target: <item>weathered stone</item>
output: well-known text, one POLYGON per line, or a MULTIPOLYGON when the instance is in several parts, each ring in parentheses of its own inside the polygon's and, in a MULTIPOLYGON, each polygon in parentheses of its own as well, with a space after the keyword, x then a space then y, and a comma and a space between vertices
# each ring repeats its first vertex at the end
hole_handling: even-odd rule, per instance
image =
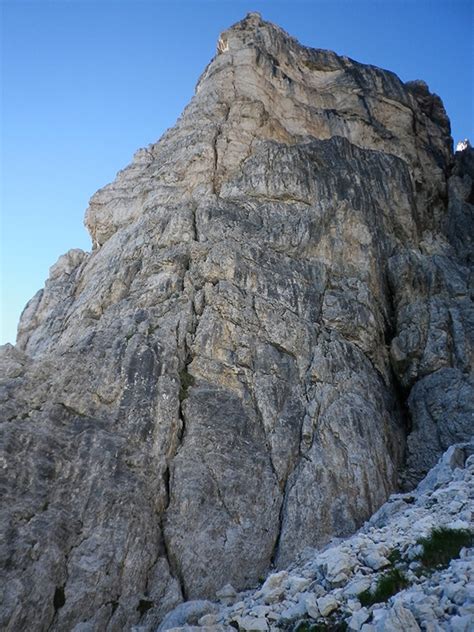
POLYGON ((469 632, 472 628, 473 622, 474 620, 473 615, 466 615, 460 616, 456 615, 452 617, 450 624, 450 628, 451 632, 469 632))
POLYGON ((215 614, 209 613, 211 614, 206 614, 199 618, 198 623, 199 626, 205 626, 216 625, 218 622, 218 616, 215 614))
POLYGON ((283 609, 280 614, 280 618, 284 621, 288 622, 297 620, 302 618, 306 614, 306 610, 305 599, 303 598, 292 604, 288 607, 283 609))
POLYGON ((362 609, 355 611, 349 620, 348 625, 349 630, 353 630, 357 632, 361 629, 364 623, 369 619, 370 615, 366 608, 360 608, 362 609))
POLYGON ((474 354, 474 310, 470 296, 470 271, 472 267, 472 236, 474 232, 472 185, 474 181, 474 151, 468 147, 464 151, 458 152, 449 182, 449 199, 447 212, 442 219, 442 233, 430 234, 420 242, 421 252, 406 251, 389 258, 389 278, 394 296, 397 315, 397 330, 391 344, 392 363, 404 387, 412 387, 408 401, 414 429, 408 439, 408 465, 405 482, 410 486, 419 481, 436 462, 440 455, 453 443, 470 440, 472 433, 474 391, 471 370, 474 354))
MULTIPOLYGON (((10 632, 34 627, 51 630, 155 630, 168 612, 185 599, 211 597, 229 581, 238 590, 255 586, 273 563, 280 569, 304 550, 353 533, 397 487, 405 446, 407 393, 413 431, 408 438, 407 485, 415 485, 449 444, 472 432, 472 309, 469 296, 474 151, 468 147, 452 161, 449 123, 440 100, 421 82, 404 83, 391 73, 325 51, 308 49, 254 13, 220 37, 217 54, 199 80, 194 97, 177 123, 160 141, 136 153, 131 165, 92 197, 85 219, 93 241, 92 253, 70 250, 52 268, 45 285, 26 306, 19 325, 17 346, 0 349, 3 493, 1 557, 7 589, 0 608, 0 627, 10 632)), ((343 557, 325 569, 329 583, 341 586, 353 571, 352 563, 343 557)), ((260 595, 269 603, 279 603, 288 587, 283 581, 260 595)), ((329 594, 322 603, 325 612, 334 605, 329 594)))
MULTIPOLYGON (((227 627, 220 625, 185 625, 183 626, 177 627, 169 629, 168 632, 227 632, 227 627)), ((138 631, 132 630, 132 632, 141 632, 143 631, 138 631)))
POLYGON ((239 619, 238 621, 239 629, 243 630, 246 632, 266 632, 268 629, 268 621, 264 618, 258 618, 250 616, 246 616, 239 619))
POLYGON ((158 632, 164 632, 173 628, 189 625, 197 624, 198 620, 202 618, 205 615, 217 612, 217 605, 211 602, 204 600, 196 600, 183 603, 178 606, 166 616, 158 628, 158 632))
POLYGON ((470 440, 473 433, 474 403, 473 405, 474 379, 472 375, 465 374, 454 368, 444 368, 418 382, 412 390, 409 400, 409 404, 415 424, 414 429, 408 440, 409 449, 408 464, 408 476, 415 481, 419 479, 421 474, 425 474, 430 467, 434 465, 441 453, 454 443, 470 440))
POLYGON ((399 601, 396 601, 391 608, 387 610, 386 614, 376 623, 376 632, 421 632, 421 629, 412 613, 408 609, 404 608, 399 601))
POLYGON ((418 491, 421 493, 429 493, 445 484, 451 480, 453 476, 453 471, 457 468, 463 468, 468 459, 474 456, 474 439, 464 445, 454 445, 448 448, 439 460, 437 464, 431 469, 423 480, 418 484, 418 491))
POLYGON ((235 599, 237 595, 236 591, 232 585, 228 583, 216 592, 216 597, 221 601, 225 603, 232 603, 235 599))
POLYGON ((389 560, 375 550, 367 553, 363 558, 365 565, 374 570, 378 570, 383 568, 389 566, 390 564, 389 560))
POLYGON ((270 574, 258 592, 256 596, 262 598, 264 602, 268 604, 280 601, 285 592, 288 576, 288 571, 279 571, 281 572, 270 574))
POLYGON ((325 577, 331 584, 336 585, 346 582, 354 567, 357 561, 345 552, 338 550, 331 550, 320 555, 318 559, 322 566, 325 577))
POLYGON ((253 606, 250 611, 251 616, 258 617, 264 617, 271 611, 271 607, 268 605, 259 605, 257 606, 253 606))
POLYGON ((315 594, 309 594, 305 599, 306 613, 312 618, 317 620, 320 616, 320 612, 317 603, 315 594))
MULTIPOLYGON (((239 617, 266 618, 271 629, 298 625, 309 617, 322 625, 333 626, 337 618, 350 629, 373 632, 377 629, 410 626, 413 622, 412 617, 428 632, 440 632, 457 625, 463 630, 464 620, 470 621, 474 615, 474 592, 471 585, 474 551, 473 547, 463 547, 459 558, 452 559, 447 568, 416 576, 411 570, 414 563, 408 560, 422 552, 422 547, 414 544, 421 535, 425 536, 435 526, 449 526, 450 514, 446 511, 453 497, 464 498, 468 508, 474 507, 472 492, 470 444, 454 445, 415 491, 403 497, 407 500, 382 528, 374 528, 372 519, 364 529, 347 540, 327 547, 324 552, 313 551, 313 559, 307 554, 293 565, 287 577, 286 572, 274 573, 268 577, 267 589, 288 586, 282 601, 260 606, 261 591, 241 593, 244 599, 237 604, 239 617), (292 578, 301 579, 307 572, 313 576, 321 570, 328 559, 333 559, 335 568, 342 555, 349 551, 355 557, 363 559, 369 554, 385 555, 397 549, 403 557, 396 563, 408 580, 408 586, 386 602, 363 608, 358 600, 350 597, 352 593, 377 585, 384 572, 364 566, 358 570, 355 578, 344 587, 324 589, 320 584, 314 582, 308 586, 301 585, 301 591, 292 591, 292 596, 288 595, 292 578), (317 604, 317 596, 325 598, 321 605, 331 604, 329 614, 324 617, 317 604), (336 604, 337 612, 331 610, 336 604)), ((204 616, 199 621, 206 624, 208 618, 226 625, 238 625, 239 618, 236 614, 236 608, 229 609, 222 607, 218 614, 204 616)), ((421 562, 416 562, 416 569, 422 568, 421 562)), ((393 506, 393 497, 386 503, 393 506)))
MULTIPOLYGON (((350 612, 354 612, 360 610, 362 606, 360 602, 356 599, 347 599, 346 603, 345 604, 347 608, 350 612)), ((344 597, 347 597, 346 593, 345 595, 344 593, 344 597)))
POLYGON ((344 594, 348 597, 356 597, 362 592, 370 588, 371 584, 371 578, 368 576, 361 576, 355 578, 347 584, 344 588, 344 594))
POLYGON ((290 576, 288 580, 288 585, 287 594, 290 596, 296 593, 302 592, 310 585, 312 580, 310 578, 295 576, 290 576))
POLYGON ((321 597, 316 600, 318 609, 323 617, 327 616, 337 609, 339 605, 336 599, 330 593, 328 595, 321 597))

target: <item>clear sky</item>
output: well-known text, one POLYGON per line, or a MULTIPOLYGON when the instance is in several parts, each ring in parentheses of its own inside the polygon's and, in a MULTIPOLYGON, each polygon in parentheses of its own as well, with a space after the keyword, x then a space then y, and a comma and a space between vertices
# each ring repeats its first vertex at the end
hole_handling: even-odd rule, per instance
POLYGON ((214 53, 218 34, 250 11, 261 11, 263 18, 277 23, 307 46, 331 49, 365 63, 378 65, 396 72, 404 81, 421 77, 442 98, 452 122, 454 141, 467 137, 473 139, 473 0, 289 0, 285 1, 195 0, 0 0, 1 18, 1 219, 1 343, 15 340, 17 320, 24 305, 44 283, 50 267, 61 254, 74 247, 90 250, 90 240, 82 224, 89 197, 129 162, 135 150, 156 140, 177 118, 193 93, 196 80, 214 53))

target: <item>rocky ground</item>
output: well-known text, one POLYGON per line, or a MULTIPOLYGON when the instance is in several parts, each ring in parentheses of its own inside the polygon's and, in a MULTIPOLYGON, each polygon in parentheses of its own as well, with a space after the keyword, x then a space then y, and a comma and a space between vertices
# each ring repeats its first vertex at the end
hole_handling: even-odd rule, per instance
POLYGON ((464 632, 474 629, 474 547, 460 547, 459 557, 440 567, 423 559, 424 546, 417 542, 439 528, 452 529, 464 533, 472 529, 474 510, 474 443, 451 446, 414 492, 407 494, 394 494, 355 535, 342 541, 335 541, 322 550, 306 550, 296 563, 285 570, 270 574, 258 589, 237 594, 229 584, 217 593, 218 601, 193 601, 184 603, 168 615, 159 627, 159 631, 198 630, 212 632, 234 628, 245 632, 294 629, 321 631, 351 630, 365 632, 414 632, 418 630, 464 632), (392 581, 387 591, 396 593, 382 601, 370 597, 380 585, 380 580, 387 577, 392 581))

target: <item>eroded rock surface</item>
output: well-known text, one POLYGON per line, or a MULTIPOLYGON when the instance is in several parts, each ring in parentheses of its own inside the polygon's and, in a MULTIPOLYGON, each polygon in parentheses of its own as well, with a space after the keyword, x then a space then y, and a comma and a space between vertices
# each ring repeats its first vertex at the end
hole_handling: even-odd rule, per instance
POLYGON ((277 632, 281 630, 297 630, 302 623, 306 629, 337 630, 345 629, 355 632, 415 632, 423 630, 454 632, 469 632, 474 622, 474 552, 473 542, 474 490, 474 442, 452 445, 413 492, 393 495, 355 535, 342 541, 337 539, 322 550, 307 548, 288 569, 270 574, 259 590, 249 590, 212 603, 206 602, 206 614, 196 621, 194 601, 189 603, 189 616, 182 605, 168 615, 159 628, 159 632, 194 632, 251 631, 277 632), (445 552, 444 559, 425 561, 423 541, 432 538, 437 529, 449 532, 451 540, 462 535, 464 543, 448 555, 439 543, 436 550, 445 552), (371 601, 367 599, 387 577, 403 577, 403 584, 392 583, 387 593, 371 601))
POLYGON ((88 630, 155 629, 166 613, 185 599, 210 598, 229 581, 237 590, 253 585, 274 564, 283 567, 302 550, 351 533, 381 505, 398 484, 409 429, 406 485, 413 485, 432 466, 446 445, 471 435, 472 387, 468 377, 473 329, 469 293, 474 165, 470 147, 458 154, 454 168, 449 123, 441 102, 422 82, 403 83, 393 74, 326 51, 306 48, 254 13, 220 37, 217 54, 198 81, 196 94, 177 123, 159 142, 139 151, 114 182, 93 195, 85 220, 95 246, 90 254, 73 249, 54 265, 45 287, 27 304, 19 326, 17 345, 2 348, 3 503, 1 552, 6 591, 1 607, 1 629, 88 630))

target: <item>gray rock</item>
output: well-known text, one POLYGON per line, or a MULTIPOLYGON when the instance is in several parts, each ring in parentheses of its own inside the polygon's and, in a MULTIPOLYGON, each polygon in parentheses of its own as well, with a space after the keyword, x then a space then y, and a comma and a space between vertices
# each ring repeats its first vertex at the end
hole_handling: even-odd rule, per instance
POLYGON ((248 632, 266 632, 268 629, 268 624, 267 620, 263 617, 258 618, 250 616, 246 616, 239 619, 238 621, 239 629, 248 632))
POLYGON ((327 616, 337 609, 339 605, 338 601, 335 599, 333 595, 329 594, 328 595, 321 597, 316 600, 318 609, 323 617, 327 616))
MULTIPOLYGON (((469 295, 472 148, 458 153, 452 167, 450 125, 440 99, 421 82, 402 83, 394 74, 329 52, 305 48, 277 27, 252 14, 221 35, 217 53, 199 80, 195 95, 176 125, 157 142, 137 152, 131 164, 92 197, 85 220, 93 242, 92 253, 70 250, 52 268, 45 286, 28 303, 19 322, 17 345, 0 349, 0 386, 3 484, 1 559, 6 590, 0 609, 0 628, 9 632, 26 629, 153 630, 183 599, 210 598, 229 581, 238 591, 255 585, 274 563, 280 569, 304 550, 353 533, 396 490, 405 449, 407 419, 403 393, 408 391, 412 432, 408 439, 407 486, 419 480, 446 446, 469 435, 471 410, 472 314, 469 295)), ((326 571, 333 585, 344 584, 353 569, 348 561, 326 571)), ((279 600, 287 587, 282 584, 265 598, 279 600)), ((334 596, 322 602, 325 613, 334 596)))
POLYGON ((306 614, 313 619, 318 619, 321 614, 317 604, 316 597, 314 594, 311 594, 306 597, 304 601, 306 609, 306 614))
POLYGON ((204 626, 199 625, 193 626, 195 625, 185 625, 178 627, 172 628, 167 632, 227 632, 227 627, 220 625, 202 625, 204 626))
POLYGON ((415 421, 413 430, 408 439, 408 476, 410 480, 416 482, 435 464, 441 453, 454 443, 470 440, 473 434, 474 404, 474 376, 461 373, 457 368, 444 368, 417 382, 411 392, 409 400, 409 406, 415 421))
POLYGON ((206 614, 199 618, 198 623, 199 626, 204 627, 208 626, 217 625, 218 623, 218 615, 214 613, 215 614, 211 613, 210 614, 206 614))
POLYGON ((397 332, 391 343, 392 364, 402 384, 411 390, 408 403, 414 428, 408 440, 408 456, 405 477, 407 486, 413 487, 428 471, 451 444, 469 440, 473 432, 473 417, 474 385, 471 372, 474 352, 474 310, 470 296, 470 276, 472 268, 472 240, 474 221, 472 190, 474 178, 474 150, 468 146, 465 151, 458 152, 449 182, 449 199, 448 208, 441 221, 442 229, 437 234, 429 233, 420 243, 421 252, 406 251, 389 258, 389 278, 394 296, 397 315, 397 332))
POLYGON ((270 611, 271 613, 271 607, 268 605, 258 605, 260 606, 255 606, 251 608, 250 613, 251 616, 258 617, 265 617, 270 611))
POLYGON ((290 576, 288 580, 288 588, 286 592, 290 596, 296 593, 302 592, 308 588, 312 581, 310 578, 296 576, 290 576))
POLYGON ((346 582, 354 567, 357 561, 345 552, 338 550, 329 550, 329 551, 320 555, 319 559, 322 564, 325 577, 331 584, 336 585, 346 582))
POLYGON ((270 575, 269 575, 259 591, 256 594, 256 596, 262 598, 263 602, 268 604, 280 601, 285 592, 288 579, 288 571, 281 571, 270 575))
POLYGON ((377 632, 421 632, 421 629, 412 613, 402 605, 399 601, 395 601, 392 607, 387 610, 385 614, 377 623, 375 627, 377 632))
POLYGON ((450 624, 450 632, 468 632, 473 629, 474 619, 474 615, 466 615, 462 616, 456 615, 451 618, 450 624))
POLYGON ((358 577, 349 582, 344 588, 344 594, 348 597, 356 597, 362 592, 370 588, 371 584, 371 580, 370 576, 361 576, 363 577, 358 577))
POLYGON ((379 570, 390 565, 390 562, 382 555, 376 551, 371 551, 364 556, 364 561, 365 565, 374 570, 379 570))
POLYGON ((181 627, 185 625, 190 625, 197 624, 199 620, 205 615, 217 612, 217 605, 211 602, 204 600, 195 600, 182 603, 169 613, 166 616, 158 628, 157 632, 164 632, 173 628, 181 627))
POLYGON ((366 608, 362 608, 353 613, 348 623, 349 630, 353 630, 359 632, 366 621, 370 618, 370 614, 366 608))
POLYGON ((468 458, 474 456, 474 440, 463 444, 456 444, 449 447, 437 463, 428 473, 418 486, 418 493, 426 493, 436 489, 452 479, 454 468, 463 468, 468 458))
POLYGON ((283 609, 280 614, 281 620, 288 622, 297 620, 302 618, 307 612, 306 604, 304 599, 297 602, 298 603, 294 603, 288 607, 283 609))
POLYGON ((228 583, 216 592, 216 598, 225 603, 230 603, 234 602, 237 596, 237 592, 232 585, 228 583))

